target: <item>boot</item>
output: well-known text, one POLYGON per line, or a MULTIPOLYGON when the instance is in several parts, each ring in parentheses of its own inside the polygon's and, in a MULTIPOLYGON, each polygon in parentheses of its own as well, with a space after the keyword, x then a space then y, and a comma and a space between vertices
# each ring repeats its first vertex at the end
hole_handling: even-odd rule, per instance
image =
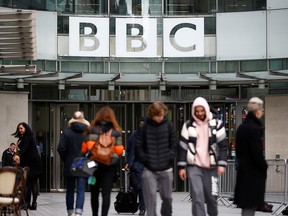
POLYGON ((33 202, 30 208, 30 210, 37 210, 37 202, 33 202))

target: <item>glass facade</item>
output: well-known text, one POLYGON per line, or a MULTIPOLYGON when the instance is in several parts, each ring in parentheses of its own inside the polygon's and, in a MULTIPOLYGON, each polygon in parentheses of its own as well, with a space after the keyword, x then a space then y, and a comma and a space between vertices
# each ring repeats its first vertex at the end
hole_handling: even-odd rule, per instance
MULTIPOLYGON (((127 139, 131 132, 135 129, 137 116, 144 115, 150 101, 161 100, 169 104, 169 118, 174 124, 179 135, 183 123, 190 115, 191 102, 200 95, 208 99, 214 107, 218 110, 227 130, 227 144, 229 148, 229 158, 233 160, 234 154, 233 150, 234 135, 237 119, 236 109, 248 98, 255 96, 263 97, 268 94, 287 94, 288 85, 286 81, 266 84, 269 88, 259 89, 257 83, 225 83, 224 74, 228 76, 237 72, 252 72, 288 69, 288 57, 253 59, 216 60, 217 34, 216 13, 260 11, 266 9, 266 0, 56 0, 0 0, 0 6, 18 9, 28 9, 57 12, 57 21, 58 51, 56 60, 39 59, 34 61, 16 60, 0 60, 2 65, 36 65, 38 70, 46 72, 59 72, 59 78, 46 77, 46 83, 37 82, 25 83, 22 89, 17 87, 16 78, 0 83, 0 89, 6 91, 22 91, 29 92, 29 102, 31 103, 33 128, 43 129, 47 154, 54 160, 57 154, 55 148, 60 129, 65 126, 68 117, 76 108, 86 111, 88 119, 93 119, 95 113, 102 106, 111 105, 115 110, 123 128, 123 138, 127 139), (107 18, 109 23, 109 57, 81 57, 69 55, 68 49, 69 27, 69 20, 71 16, 80 17, 107 18), (164 35, 164 21, 168 18, 200 18, 204 18, 205 55, 200 57, 163 57, 165 45, 163 41, 164 35), (139 18, 144 19, 151 18, 156 20, 157 53, 156 57, 116 57, 116 46, 117 26, 116 19, 139 18), (220 72, 222 76, 217 84, 217 89, 211 87, 209 75, 216 75, 220 72), (84 75, 75 81, 68 76, 84 73, 84 75), (206 77, 203 82, 196 82, 203 73, 206 77), (194 76, 194 81, 182 83, 183 77, 188 80, 194 76), (122 79, 115 82, 110 80, 119 75, 122 79), (140 76, 139 80, 135 80, 131 75, 140 76), (159 85, 159 79, 164 82, 164 86, 159 85), (61 127, 54 127, 61 121, 61 127), (177 84, 178 76, 182 77, 177 84), (86 79, 85 75, 92 75, 86 79), (170 86, 171 79, 174 83, 170 86), (167 76, 172 77, 168 81, 167 76), (155 79, 146 79, 151 77, 155 79)), ((187 190, 186 184, 178 181, 176 173, 174 187, 179 190, 187 190)), ((52 180, 47 178, 47 187, 57 188, 56 172, 52 180), (53 182, 51 187, 49 182, 53 182)), ((92 28, 92 33, 96 34, 97 28, 92 28)), ((84 25, 79 32, 83 34, 84 25)), ((126 35, 132 35, 129 29, 126 35)), ((50 175, 49 168, 46 175, 50 175)), ((47 164, 51 163, 47 158, 47 164)), ((54 164, 48 167, 53 168, 54 164)))
POLYGON ((3 7, 40 10, 51 11, 56 11, 62 13, 93 15, 122 15, 127 16, 131 15, 136 16, 143 16, 178 15, 190 15, 209 14, 217 12, 236 12, 245 11, 266 10, 266 0, 109 0, 45 0, 1 0, 0 2, 3 7))

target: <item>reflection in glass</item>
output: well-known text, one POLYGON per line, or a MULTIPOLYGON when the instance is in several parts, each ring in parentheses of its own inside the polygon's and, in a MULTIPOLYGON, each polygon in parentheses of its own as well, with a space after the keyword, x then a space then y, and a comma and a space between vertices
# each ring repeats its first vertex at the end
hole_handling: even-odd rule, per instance
POLYGON ((215 11, 216 5, 215 1, 213 0, 166 0, 165 3, 165 14, 170 15, 181 15, 200 14, 206 14, 215 11))
POLYGON ((140 15, 144 16, 153 15, 161 15, 162 13, 162 0, 111 0, 110 5, 110 13, 114 15, 140 15))

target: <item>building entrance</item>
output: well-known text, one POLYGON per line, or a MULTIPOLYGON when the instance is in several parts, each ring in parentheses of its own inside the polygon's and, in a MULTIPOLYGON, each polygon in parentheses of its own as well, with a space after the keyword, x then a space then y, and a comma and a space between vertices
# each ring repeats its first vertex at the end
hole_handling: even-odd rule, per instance
MULTIPOLYGON (((108 105, 114 110, 117 119, 122 129, 122 134, 123 144, 126 148, 128 144, 128 138, 137 127, 137 120, 139 116, 145 116, 150 102, 125 102, 127 103, 99 102, 95 103, 91 102, 64 103, 46 102, 32 102, 31 110, 32 114, 32 128, 41 151, 43 167, 43 172, 40 183, 41 191, 62 191, 66 188, 65 179, 63 175, 63 165, 57 152, 57 148, 59 141, 61 132, 66 128, 68 122, 76 110, 80 110, 84 111, 85 117, 90 123, 95 117, 95 115, 100 108, 108 105)), ((210 102, 211 107, 217 112, 220 119, 224 121, 227 135, 228 155, 229 159, 233 159, 234 155, 234 137, 237 126, 242 122, 243 103, 231 102, 210 102)), ((173 103, 165 102, 169 110, 167 116, 174 126, 176 130, 177 138, 179 138, 182 126, 185 121, 191 117, 191 103, 173 103)), ((121 170, 125 165, 125 152, 120 160, 118 172, 116 175, 114 189, 124 186, 124 174, 121 170)), ((178 178, 177 162, 175 157, 174 170, 174 191, 188 191, 187 182, 180 181, 178 178)))

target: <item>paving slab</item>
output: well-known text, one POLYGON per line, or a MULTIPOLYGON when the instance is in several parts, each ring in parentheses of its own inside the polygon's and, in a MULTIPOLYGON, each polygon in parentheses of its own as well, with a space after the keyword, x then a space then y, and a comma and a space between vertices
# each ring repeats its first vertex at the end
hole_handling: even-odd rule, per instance
MULTIPOLYGON (((29 216, 66 216, 65 192, 48 192, 46 193, 40 193, 38 200, 38 206, 36 211, 29 210, 29 216)), ((173 192, 173 216, 179 216, 192 215, 191 210, 191 201, 189 201, 189 196, 184 192, 173 192)), ((241 209, 235 208, 235 206, 231 205, 228 208, 226 202, 219 201, 219 216, 241 216, 241 209)), ((111 203, 109 212, 109 216, 127 216, 125 215, 131 216, 132 214, 119 214, 115 211, 114 206, 115 198, 118 192, 112 192, 111 199, 111 203)), ((85 202, 83 216, 92 216, 90 201, 90 192, 86 192, 85 197, 85 202)), ((161 216, 160 212, 161 200, 158 193, 157 206, 157 215, 161 216)), ((270 213, 260 212, 256 212, 256 216, 268 216, 272 214, 270 213)), ((273 211, 280 205, 274 204, 273 211)), ((22 215, 27 215, 23 210, 22 215)), ((138 216, 138 211, 134 215, 138 216)), ((101 204, 101 198, 100 201, 101 204)))

